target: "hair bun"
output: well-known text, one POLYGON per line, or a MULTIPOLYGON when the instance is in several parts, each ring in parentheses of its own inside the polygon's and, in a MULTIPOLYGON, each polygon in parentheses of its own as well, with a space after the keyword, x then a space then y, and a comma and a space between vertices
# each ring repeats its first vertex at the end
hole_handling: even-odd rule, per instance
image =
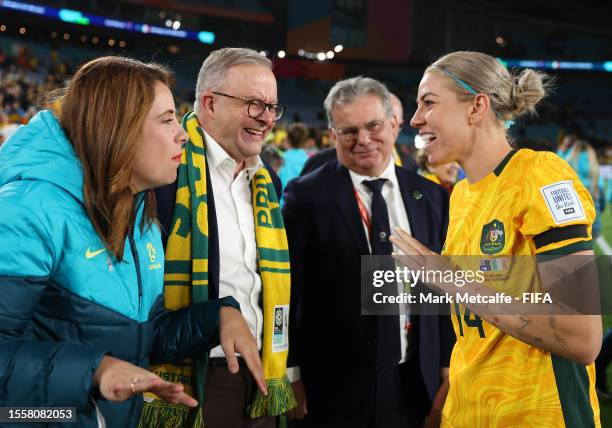
POLYGON ((512 113, 514 117, 518 117, 526 113, 534 113, 536 104, 545 96, 550 85, 550 79, 546 74, 530 69, 525 69, 518 75, 514 76, 514 83, 511 90, 511 103, 512 113))

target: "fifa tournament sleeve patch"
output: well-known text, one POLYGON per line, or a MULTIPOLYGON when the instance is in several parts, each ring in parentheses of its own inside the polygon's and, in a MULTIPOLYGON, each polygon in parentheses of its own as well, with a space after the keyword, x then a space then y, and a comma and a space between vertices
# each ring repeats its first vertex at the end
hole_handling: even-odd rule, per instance
POLYGON ((571 180, 568 180, 559 182, 540 188, 542 194, 549 210, 556 224, 560 224, 579 219, 586 219, 583 207, 571 180))
POLYGON ((288 339, 289 333, 288 329, 289 311, 289 305, 278 305, 274 307, 274 319, 272 349, 272 353, 287 351, 288 349, 288 339))

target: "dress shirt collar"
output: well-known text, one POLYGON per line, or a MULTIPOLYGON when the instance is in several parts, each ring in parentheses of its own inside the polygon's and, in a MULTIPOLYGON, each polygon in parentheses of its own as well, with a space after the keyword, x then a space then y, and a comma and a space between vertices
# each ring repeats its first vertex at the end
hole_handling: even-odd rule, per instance
POLYGON ((349 169, 349 171, 354 187, 361 185, 363 181, 373 180, 381 178, 386 179, 389 184, 393 187, 398 186, 398 182, 397 177, 395 173, 395 166, 394 162, 393 157, 390 157, 389 162, 387 166, 380 175, 375 177, 363 175, 357 173, 349 169))
MULTIPOLYGON (((230 156, 221 145, 204 130, 206 142, 206 157, 211 169, 216 169, 221 165, 225 163, 229 163, 235 171, 237 164, 237 162, 233 159, 230 156)), ((259 155, 247 161, 245 169, 250 181, 256 171, 263 167, 263 163, 259 155)))

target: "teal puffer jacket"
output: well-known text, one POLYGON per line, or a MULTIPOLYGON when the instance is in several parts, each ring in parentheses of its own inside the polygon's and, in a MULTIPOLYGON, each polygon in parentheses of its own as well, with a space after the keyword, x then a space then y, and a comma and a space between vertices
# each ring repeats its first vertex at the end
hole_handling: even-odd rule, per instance
POLYGON ((143 404, 142 395, 118 404, 102 399, 92 383, 92 376, 104 355, 111 355, 145 368, 151 363, 178 362, 197 353, 205 352, 218 344, 219 307, 223 305, 239 307, 231 297, 213 301, 172 312, 164 310, 163 291, 164 254, 159 230, 156 225, 142 230, 139 226, 143 213, 142 195, 136 196, 137 216, 133 234, 126 241, 123 262, 118 262, 108 253, 89 220, 83 202, 83 175, 80 163, 58 122, 49 110, 36 115, 28 125, 21 127, 0 149, 0 406, 68 406, 77 408, 77 423, 67 423, 67 427, 96 427, 101 413, 109 427, 136 427, 143 404))

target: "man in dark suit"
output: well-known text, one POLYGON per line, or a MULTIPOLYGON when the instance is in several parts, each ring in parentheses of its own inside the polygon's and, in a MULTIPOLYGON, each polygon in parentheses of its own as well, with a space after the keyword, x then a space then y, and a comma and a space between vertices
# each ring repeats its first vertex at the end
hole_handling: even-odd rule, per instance
MULTIPOLYGON (((208 288, 211 299, 232 295, 240 304, 241 310, 251 335, 243 338, 243 343, 236 343, 235 349, 215 347, 210 354, 203 409, 205 423, 208 428, 243 427, 272 428, 276 427, 276 417, 268 416, 252 419, 247 416, 246 406, 250 403, 257 388, 266 390, 258 354, 263 349, 263 285, 259 270, 251 184, 256 172, 265 167, 270 174, 276 193, 280 196, 281 182, 271 168, 263 163, 259 155, 266 136, 283 113, 284 108, 277 103, 277 86, 270 61, 251 49, 237 48, 222 48, 211 53, 204 62, 198 76, 194 109, 205 147, 207 212, 208 224, 201 226, 208 234, 208 288)), ((177 183, 156 190, 158 215, 167 239, 175 206, 177 183)), ((189 214, 198 217, 198 225, 204 222, 201 210, 189 214)))
MULTIPOLYGON (((301 173, 302 176, 313 171, 319 167, 332 160, 337 159, 336 147, 330 147, 319 151, 310 157, 305 163, 301 173)), ((396 164, 405 168, 413 172, 417 172, 418 166, 413 156, 403 150, 396 145, 395 148, 395 155, 399 157, 399 162, 396 158, 396 164)), ((397 121, 397 128, 395 140, 399 137, 404 120, 403 115, 403 108, 400 100, 398 97, 391 93, 391 102, 394 115, 397 121)))
POLYGON ((315 427, 388 428, 421 427, 442 382, 442 375, 448 365, 454 339, 449 318, 434 316, 361 316, 360 272, 362 255, 392 253, 388 236, 395 226, 406 229, 422 243, 438 253, 441 249, 445 238, 448 216, 448 196, 442 188, 411 172, 394 165, 392 153, 398 123, 393 114, 389 92, 383 84, 371 78, 356 77, 339 82, 332 88, 325 101, 331 139, 335 142, 339 158, 288 184, 285 194, 284 213, 291 257, 292 281, 289 365, 294 365, 288 373, 300 404, 293 414, 297 419, 304 417, 299 426, 315 427))

